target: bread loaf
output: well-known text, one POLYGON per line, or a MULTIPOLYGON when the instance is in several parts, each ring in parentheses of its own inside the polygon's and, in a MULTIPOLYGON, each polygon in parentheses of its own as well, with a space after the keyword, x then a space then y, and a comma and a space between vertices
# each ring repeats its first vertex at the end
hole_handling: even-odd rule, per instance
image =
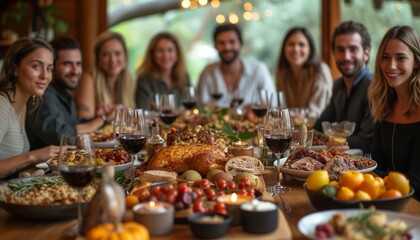
POLYGON ((172 171, 156 170, 147 170, 149 171, 140 172, 138 176, 140 182, 149 182, 153 183, 157 182, 174 181, 177 179, 177 173, 172 171))

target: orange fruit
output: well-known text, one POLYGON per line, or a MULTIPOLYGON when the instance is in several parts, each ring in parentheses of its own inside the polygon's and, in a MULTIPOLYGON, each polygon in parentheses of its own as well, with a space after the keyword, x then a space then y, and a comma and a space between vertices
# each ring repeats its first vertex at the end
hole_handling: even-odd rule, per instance
POLYGON ((397 172, 390 172, 386 180, 385 185, 387 189, 393 189, 397 190, 403 194, 404 195, 408 194, 410 191, 410 186, 409 181, 404 174, 397 172))
POLYGON ((339 178, 339 183, 341 186, 345 186, 352 190, 352 191, 356 191, 364 181, 364 177, 363 174, 357 171, 349 171, 341 174, 339 178))
POLYGON ((355 199, 362 201, 368 201, 372 200, 371 196, 369 194, 362 190, 357 190, 355 194, 355 199))
POLYGON ((324 186, 328 184, 329 184, 330 181, 328 173, 326 170, 317 170, 308 177, 306 181, 307 186, 306 186, 308 190, 314 191, 318 191, 324 186))
POLYGON ((379 184, 381 188, 385 187, 384 181, 381 177, 377 176, 375 178, 374 176, 375 182, 376 180, 379 184))
POLYGON ((127 195, 125 200, 126 204, 126 208, 129 208, 130 209, 135 205, 139 203, 139 198, 138 200, 137 196, 131 195, 127 195))
POLYGON ((334 180, 335 181, 330 181, 329 185, 333 186, 334 187, 338 190, 340 187, 339 183, 338 182, 334 180))
POLYGON ((363 176, 365 181, 368 180, 372 180, 373 181, 375 179, 373 175, 369 173, 367 173, 363 174, 363 176))
POLYGON ((397 198, 402 196, 402 193, 397 190, 393 189, 388 189, 390 190, 387 190, 379 196, 381 197, 379 198, 397 198))
POLYGON ((338 191, 336 196, 338 200, 346 201, 354 199, 355 195, 354 191, 353 191, 349 188, 345 186, 342 186, 338 191))
POLYGON ((378 198, 381 192, 381 188, 379 182, 378 182, 373 178, 367 178, 361 185, 359 188, 359 190, 366 192, 372 198, 370 199, 374 199, 378 198))

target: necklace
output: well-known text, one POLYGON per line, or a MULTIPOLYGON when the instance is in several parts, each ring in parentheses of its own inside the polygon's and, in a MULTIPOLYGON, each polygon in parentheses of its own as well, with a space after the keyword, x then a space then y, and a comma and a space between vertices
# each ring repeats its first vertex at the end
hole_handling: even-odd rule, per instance
POLYGON ((395 170, 394 155, 394 140, 396 129, 396 123, 394 123, 392 136, 391 143, 391 159, 394 172, 395 170))

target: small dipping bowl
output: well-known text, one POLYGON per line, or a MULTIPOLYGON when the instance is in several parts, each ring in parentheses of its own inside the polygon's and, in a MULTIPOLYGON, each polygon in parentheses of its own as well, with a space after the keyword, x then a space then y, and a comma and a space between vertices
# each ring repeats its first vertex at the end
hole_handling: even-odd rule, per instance
POLYGON ((239 209, 240 205, 246 202, 250 202, 252 199, 252 197, 248 196, 241 195, 236 193, 231 193, 233 194, 228 194, 217 198, 217 201, 224 203, 225 203, 227 210, 228 213, 232 215, 233 219, 232 222, 232 226, 239 226, 240 224, 240 219, 239 215, 240 213, 239 209))
POLYGON ((190 224, 190 228, 194 236, 199 239, 212 239, 221 237, 227 234, 229 230, 232 221, 232 217, 230 214, 226 215, 221 215, 214 213, 194 213, 187 218, 190 224), (222 219, 222 221, 218 222, 214 221, 215 218, 222 219))
POLYGON ((146 202, 138 204, 133 207, 134 219, 137 222, 144 225, 148 229, 151 236, 155 236, 164 235, 170 233, 172 230, 174 222, 174 208, 171 204, 163 202, 156 202, 150 201, 152 202, 146 202))
POLYGON ((262 201, 255 199, 250 202, 243 203, 239 208, 240 210, 240 220, 242 227, 246 232, 259 234, 262 233, 268 233, 274 231, 278 226, 278 211, 277 207, 274 203, 267 201, 262 201))

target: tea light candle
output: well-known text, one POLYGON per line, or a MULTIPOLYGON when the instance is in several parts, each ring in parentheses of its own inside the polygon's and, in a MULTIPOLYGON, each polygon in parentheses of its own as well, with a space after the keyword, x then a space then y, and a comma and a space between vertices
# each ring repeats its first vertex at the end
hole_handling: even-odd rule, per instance
POLYGON ((234 156, 254 156, 254 151, 252 146, 248 146, 247 142, 242 141, 232 142, 232 146, 228 147, 228 153, 233 155, 234 156))
POLYGON ((260 201, 257 199, 253 199, 252 201, 242 204, 241 207, 243 210, 250 211, 269 211, 276 210, 277 207, 276 206, 274 203, 265 201, 260 201))
POLYGON ((247 146, 247 142, 241 141, 236 141, 238 142, 233 142, 232 145, 236 147, 243 147, 247 146))
POLYGON ((239 206, 243 203, 248 202, 252 200, 252 197, 249 196, 239 195, 235 193, 231 193, 233 194, 226 194, 228 195, 218 197, 217 200, 220 202, 224 202, 226 206, 227 212, 231 214, 233 217, 232 225, 236 226, 240 224, 239 211, 239 206))
POLYGON ((165 235, 172 231, 173 226, 174 222, 174 208, 171 204, 162 202, 157 202, 151 201, 149 202, 141 203, 134 206, 133 209, 134 216, 134 220, 146 226, 152 236, 165 235))

